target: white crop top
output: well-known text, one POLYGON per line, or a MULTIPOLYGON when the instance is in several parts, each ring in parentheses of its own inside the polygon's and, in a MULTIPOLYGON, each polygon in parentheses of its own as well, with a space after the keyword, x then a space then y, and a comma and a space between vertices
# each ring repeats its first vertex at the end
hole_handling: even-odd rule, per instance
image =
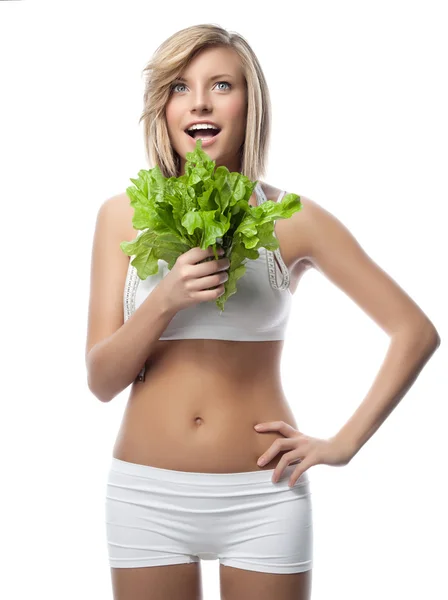
MULTIPOLYGON (((237 282, 237 291, 225 303, 224 311, 220 311, 214 301, 202 302, 178 311, 158 339, 162 340, 191 339, 210 339, 244 341, 257 341, 284 340, 291 307, 292 297, 290 289, 290 273, 283 260, 279 248, 272 252, 262 247, 258 250, 259 256, 256 260, 246 259, 246 272, 237 282), (283 275, 282 282, 278 285, 276 269, 283 275), (277 266, 274 257, 279 261, 277 266)), ((138 276, 135 268, 129 264, 124 291, 124 321, 128 319, 169 271, 167 262, 159 259, 159 272, 142 281, 138 276)), ((258 182, 255 187, 258 205, 268 200, 258 182)), ((138 378, 144 381, 145 365, 140 372, 138 378)), ((282 191, 277 201, 278 203, 286 192, 282 191)))

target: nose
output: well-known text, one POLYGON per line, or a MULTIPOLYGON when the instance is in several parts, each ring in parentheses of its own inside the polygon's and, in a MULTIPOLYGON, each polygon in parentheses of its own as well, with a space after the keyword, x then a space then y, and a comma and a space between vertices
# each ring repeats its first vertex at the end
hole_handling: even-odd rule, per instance
POLYGON ((205 110, 208 111, 211 109, 211 104, 208 92, 199 90, 191 94, 191 109, 198 112, 201 112, 205 110))

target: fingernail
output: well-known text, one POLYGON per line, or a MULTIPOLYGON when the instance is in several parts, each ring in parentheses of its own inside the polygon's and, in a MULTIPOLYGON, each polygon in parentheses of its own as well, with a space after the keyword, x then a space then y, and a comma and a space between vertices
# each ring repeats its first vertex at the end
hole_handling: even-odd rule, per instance
POLYGON ((263 459, 259 459, 257 464, 261 466, 265 464, 265 460, 263 459))
POLYGON ((254 428, 257 429, 261 429, 262 426, 260 425, 255 425, 254 428))

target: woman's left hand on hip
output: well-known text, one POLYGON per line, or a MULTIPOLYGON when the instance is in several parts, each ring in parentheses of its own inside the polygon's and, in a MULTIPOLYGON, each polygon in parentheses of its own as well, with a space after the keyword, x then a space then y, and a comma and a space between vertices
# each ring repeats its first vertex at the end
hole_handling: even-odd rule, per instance
POLYGON ((298 461, 299 463, 292 473, 288 483, 291 488, 303 473, 310 467, 319 464, 325 464, 333 466, 344 466, 352 459, 353 453, 335 438, 323 439, 307 436, 283 421, 273 421, 258 424, 262 427, 254 428, 260 433, 274 431, 278 431, 285 437, 276 439, 269 448, 259 459, 257 465, 262 466, 268 463, 280 452, 286 452, 279 461, 273 473, 272 481, 277 482, 288 465, 298 461))

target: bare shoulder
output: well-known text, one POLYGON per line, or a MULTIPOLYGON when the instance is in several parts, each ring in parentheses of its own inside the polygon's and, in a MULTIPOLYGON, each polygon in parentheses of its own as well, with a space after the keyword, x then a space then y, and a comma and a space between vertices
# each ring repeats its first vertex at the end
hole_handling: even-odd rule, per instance
POLYGON ((359 253, 363 252, 361 246, 354 236, 335 214, 315 201, 303 195, 299 195, 302 206, 301 210, 294 214, 290 219, 292 228, 297 241, 296 250, 300 256, 306 258, 317 268, 322 267, 325 262, 334 258, 335 249, 342 251, 343 247, 348 251, 356 249, 359 253))
POLYGON ((292 264, 300 263, 305 266, 318 268, 319 253, 323 248, 322 242, 330 235, 337 235, 344 226, 335 216, 315 201, 293 190, 282 189, 265 185, 271 195, 269 199, 277 200, 281 191, 298 194, 301 204, 301 209, 295 213, 288 219, 281 222, 285 248, 285 253, 289 254, 292 264))
POLYGON ((117 226, 121 228, 123 237, 123 241, 133 241, 137 236, 138 230, 134 229, 132 222, 134 210, 130 203, 130 199, 127 194, 123 192, 108 199, 106 202, 110 204, 110 209, 116 222, 117 226))

